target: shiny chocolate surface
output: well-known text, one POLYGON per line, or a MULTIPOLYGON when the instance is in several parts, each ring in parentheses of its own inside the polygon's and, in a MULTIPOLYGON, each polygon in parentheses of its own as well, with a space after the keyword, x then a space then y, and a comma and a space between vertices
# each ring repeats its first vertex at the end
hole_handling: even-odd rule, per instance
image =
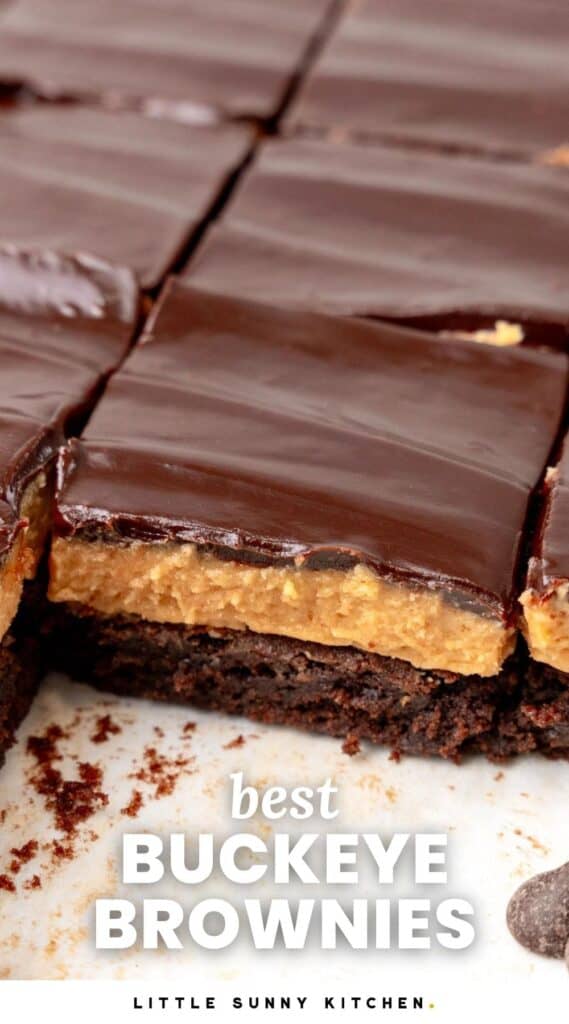
POLYGON ((107 105, 137 104, 154 113, 196 122, 224 117, 248 117, 268 119, 277 114, 294 79, 301 70, 310 44, 324 25, 331 3, 325 0, 128 0, 15 0, 0 17, 0 79, 21 80, 46 97, 91 97, 107 105))
POLYGON ((302 140, 269 142, 231 201, 221 221, 212 228, 206 244, 189 265, 186 275, 196 287, 308 310, 406 320, 438 317, 443 328, 450 319, 465 320, 470 327, 492 324, 498 318, 525 324, 528 339, 563 342, 569 327, 569 176, 568 169, 487 161, 381 147, 344 145, 302 140))
POLYGON ((569 142, 569 7, 564 0, 477 0, 476 4, 449 0, 358 0, 348 5, 347 12, 307 80, 296 108, 291 112, 290 123, 375 138, 398 139, 407 143, 531 157, 569 142))
POLYGON ((86 255, 131 270, 145 290, 156 287, 183 251, 210 210, 227 180, 245 157, 251 141, 249 130, 238 126, 192 127, 127 112, 116 113, 70 105, 16 104, 0 114, 0 193, 9 197, 2 210, 1 240, 20 248, 86 255))
POLYGON ((104 380, 126 354, 139 314, 139 290, 131 273, 88 258, 64 257, 48 252, 27 253, 4 247, 0 253, 0 559, 6 555, 17 532, 24 525, 20 517, 19 505, 26 486, 54 457, 70 426, 79 426, 104 380))

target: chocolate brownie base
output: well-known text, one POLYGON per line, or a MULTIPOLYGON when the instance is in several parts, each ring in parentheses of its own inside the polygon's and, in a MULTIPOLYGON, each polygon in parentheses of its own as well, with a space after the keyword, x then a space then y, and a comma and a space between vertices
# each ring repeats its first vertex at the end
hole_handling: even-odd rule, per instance
POLYGON ((16 618, 10 629, 0 642, 0 766, 4 763, 5 753, 14 743, 16 730, 27 713, 34 697, 43 671, 43 660, 40 646, 39 629, 33 613, 38 609, 41 599, 39 586, 33 583, 26 585, 20 609, 16 618))
POLYGON ((348 739, 355 747, 360 739, 389 746, 397 754, 438 755, 458 762, 463 755, 477 751, 497 761, 534 749, 550 756, 569 756, 569 688, 553 675, 529 672, 527 655, 521 648, 508 660, 499 676, 488 678, 419 670, 405 662, 347 648, 335 648, 281 637, 226 630, 209 633, 203 629, 153 623, 128 616, 104 617, 80 605, 51 605, 47 623, 52 665, 96 686, 125 695, 178 702, 239 715, 267 723, 288 725, 348 739))

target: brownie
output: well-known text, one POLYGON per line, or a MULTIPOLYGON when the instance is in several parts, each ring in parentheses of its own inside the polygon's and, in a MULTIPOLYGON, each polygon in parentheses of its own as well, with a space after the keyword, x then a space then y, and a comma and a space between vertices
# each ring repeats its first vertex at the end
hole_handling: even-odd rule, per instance
POLYGON ((85 254, 108 265, 130 269, 143 289, 154 289, 192 244, 225 187, 248 153, 253 138, 247 129, 238 126, 194 127, 149 118, 137 113, 108 111, 72 106, 16 103, 0 114, 0 191, 11 199, 2 212, 2 243, 29 250, 48 250, 63 255, 85 254))
POLYGON ((26 253, 4 247, 0 256, 0 754, 11 743, 15 729, 30 704, 42 667, 38 642, 41 586, 34 586, 51 522, 55 457, 69 430, 80 430, 106 379, 127 352, 138 318, 138 288, 130 272, 111 268, 85 257, 62 257, 52 253, 26 253))
POLYGON ((51 253, 28 253, 4 248, 0 253, 0 357, 2 368, 0 379, 0 506, 15 509, 25 487, 42 466, 54 458, 64 438, 65 424, 81 426, 105 379, 126 354, 138 319, 138 290, 131 275, 82 258, 64 258, 51 253))
POLYGON ((208 0, 161 0, 157 3, 141 0, 51 0, 14 0, 5 12, 0 12, 0 76, 9 81, 22 81, 44 97, 66 97, 96 100, 108 105, 137 106, 148 111, 188 121, 212 120, 222 117, 247 117, 270 120, 279 113, 293 84, 302 71, 311 48, 325 28, 334 4, 329 0, 208 0))
POLYGON ((267 144, 186 272, 195 287, 305 310, 390 319, 434 330, 478 330, 503 320, 522 328, 527 340, 566 346, 569 321, 567 266, 569 254, 569 176, 564 168, 491 162, 473 158, 376 146, 334 145, 328 141, 277 140, 267 144))
POLYGON ((454 757, 474 749, 498 758, 534 748, 564 754, 569 689, 559 677, 532 679, 518 630, 522 540, 533 498, 562 421, 568 364, 563 354, 529 347, 506 349, 442 339, 394 326, 306 313, 201 292, 173 279, 164 291, 141 342, 114 377, 81 438, 68 444, 59 461, 55 535, 51 551, 49 593, 56 662, 77 676, 123 692, 185 700, 258 718, 386 743, 397 750, 454 757), (539 690, 539 714, 559 717, 552 732, 524 709, 539 690))
MULTIPOLYGON (((54 460, 68 428, 80 429, 104 382, 125 356, 137 324, 139 313, 138 288, 131 274, 85 257, 64 257, 48 252, 27 252, 4 246, 0 251, 0 473, 0 524, 7 528, 13 515, 15 531, 19 530, 18 509, 25 489, 41 469, 54 460)), ((6 553, 0 540, 0 557, 6 553)))
POLYGON ((497 0, 479 0, 475 4, 445 0, 368 0, 348 5, 343 19, 306 81, 301 98, 289 119, 291 124, 378 139, 399 140, 408 144, 471 150, 533 159, 566 143, 569 118, 569 8, 564 0, 497 0))
POLYGON ((395 752, 459 759, 475 752, 496 760, 531 751, 562 758, 569 753, 569 559, 567 553, 567 452, 562 450, 567 393, 569 187, 567 142, 569 13, 560 0, 544 0, 544 9, 510 0, 468 8, 445 0, 376 0, 350 5, 330 0, 163 0, 100 0, 0 0, 0 185, 6 198, 0 264, 0 758, 10 745, 46 664, 118 693, 175 701, 343 737, 346 752, 355 753, 362 739, 387 745, 395 752), (48 597, 41 571, 50 534, 48 597))

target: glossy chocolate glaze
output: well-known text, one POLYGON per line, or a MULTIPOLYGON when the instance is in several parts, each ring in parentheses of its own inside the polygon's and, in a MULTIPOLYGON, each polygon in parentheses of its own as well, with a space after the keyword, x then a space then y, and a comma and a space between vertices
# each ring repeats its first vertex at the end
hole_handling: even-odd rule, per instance
POLYGON ((569 7, 565 0, 483 0, 472 3, 438 0, 369 0, 351 6, 306 83, 300 101, 290 118, 292 124, 341 129, 372 137, 398 139, 413 143, 530 156, 569 142, 569 7))
POLYGON ((247 129, 235 126, 191 127, 125 112, 116 113, 67 105, 15 105, 0 115, 0 192, 11 200, 3 205, 1 238, 25 249, 45 249, 68 253, 85 253, 114 265, 129 267, 144 288, 154 288, 169 270, 205 218, 223 186, 247 154, 251 138, 247 129))
POLYGON ((533 325, 540 339, 551 327, 556 339, 569 328, 569 179, 568 169, 502 163, 377 147, 353 146, 301 140, 269 142, 187 271, 194 286, 314 311, 405 320, 418 317, 467 317, 480 326, 499 318, 533 325))
POLYGON ((86 257, 64 257, 51 253, 27 253, 5 248, 0 252, 0 560, 6 555, 17 533, 24 526, 18 510, 23 491, 32 478, 53 459, 69 425, 79 424, 105 378, 126 354, 138 317, 139 291, 132 274, 86 257))
POLYGON ((546 480, 541 498, 540 514, 529 565, 528 586, 539 593, 569 580, 569 437, 566 437, 553 474, 546 480))
POLYGON ((23 81, 46 96, 95 97, 108 104, 139 103, 152 111, 190 121, 210 120, 220 116, 270 118, 277 113, 300 67, 310 43, 324 23, 332 0, 195 0, 52 0, 15 0, 0 19, 0 77, 23 81))
POLYGON ((360 561, 387 577, 442 591, 453 600, 487 614, 507 617, 511 610, 519 548, 530 493, 540 478, 561 418, 568 363, 564 355, 529 348, 509 350, 442 340, 391 326, 287 311, 201 292, 171 280, 152 318, 149 335, 112 380, 80 443, 73 444, 62 463, 56 529, 63 534, 110 541, 192 541, 235 558, 281 564, 294 558, 311 567, 342 567, 360 561))

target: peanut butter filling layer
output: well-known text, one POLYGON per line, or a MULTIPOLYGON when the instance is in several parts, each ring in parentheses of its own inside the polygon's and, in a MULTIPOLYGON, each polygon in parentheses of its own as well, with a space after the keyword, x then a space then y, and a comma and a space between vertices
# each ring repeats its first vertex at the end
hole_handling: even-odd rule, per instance
POLYGON ((565 143, 556 148, 548 151, 541 155, 541 162, 551 166, 560 166, 569 167, 569 144, 565 143))
POLYGON ((52 473, 40 472, 25 491, 20 508, 20 516, 27 520, 27 526, 17 537, 14 545, 0 569, 0 641, 8 630, 17 612, 25 579, 34 579, 44 547, 50 523, 50 514, 52 479, 52 473))
POLYGON ((489 344, 498 347, 511 347, 522 343, 524 339, 524 331, 521 325, 503 320, 497 320, 493 328, 480 329, 473 331, 442 331, 441 336, 445 338, 453 338, 472 341, 484 344, 489 344))
POLYGON ((544 595, 528 590, 521 596, 521 602, 524 608, 524 629, 532 657, 537 661, 544 662, 563 672, 569 672, 569 582, 565 582, 544 595))
POLYGON ((409 661, 418 668, 442 669, 465 674, 494 675, 514 646, 514 632, 497 620, 455 607, 438 593, 386 582, 362 564, 348 570, 250 566, 202 553, 192 544, 154 544, 139 542, 118 546, 75 539, 55 539, 51 552, 49 596, 53 602, 78 602, 106 615, 133 614, 151 621, 243 630, 280 635, 329 645, 352 646, 409 661))

